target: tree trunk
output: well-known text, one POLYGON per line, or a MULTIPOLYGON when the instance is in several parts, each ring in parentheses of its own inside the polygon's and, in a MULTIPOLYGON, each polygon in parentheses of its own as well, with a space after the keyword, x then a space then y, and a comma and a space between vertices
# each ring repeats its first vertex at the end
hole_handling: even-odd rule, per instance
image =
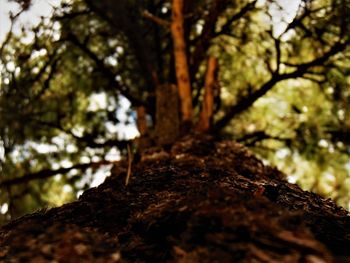
POLYGON ((122 161, 115 166, 112 174, 101 186, 86 191, 76 202, 59 207, 25 216, 8 224, 0 229, 0 261, 5 262, 101 262, 310 262, 350 262, 350 214, 330 201, 310 192, 302 191, 298 186, 288 183, 282 173, 275 169, 264 165, 240 144, 228 141, 216 141, 211 137, 202 135, 183 138, 175 143, 167 152, 153 149, 140 161, 133 163, 131 179, 127 187, 124 182, 128 171, 128 162, 122 161))
POLYGON ((170 145, 174 143, 178 137, 180 132, 179 100, 178 96, 177 87, 173 84, 164 84, 158 86, 156 90, 156 116, 155 137, 156 143, 161 146, 170 145))
POLYGON ((140 134, 140 136, 144 136, 148 133, 147 118, 146 110, 144 106, 140 106, 136 108, 137 118, 137 128, 140 134))
POLYGON ((178 89, 181 105, 182 122, 192 122, 193 109, 192 108, 192 101, 191 86, 189 73, 188 60, 186 52, 186 44, 184 34, 184 23, 183 10, 184 0, 173 0, 172 9, 172 17, 171 30, 173 39, 174 53, 175 63, 175 67, 178 89))
POLYGON ((204 95, 203 97, 202 108, 197 126, 197 130, 201 132, 206 132, 210 130, 212 125, 213 120, 214 108, 214 96, 215 92, 214 89, 217 88, 217 81, 218 65, 216 57, 209 57, 208 62, 206 75, 205 80, 204 95))

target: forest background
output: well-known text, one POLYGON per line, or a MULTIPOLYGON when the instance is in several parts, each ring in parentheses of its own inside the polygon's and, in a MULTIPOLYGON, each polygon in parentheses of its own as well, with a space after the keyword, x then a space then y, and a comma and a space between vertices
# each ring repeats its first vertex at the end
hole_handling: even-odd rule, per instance
MULTIPOLYGON (((37 24, 20 23, 20 18, 32 11, 42 1, 10 1, 14 8, 9 16, 11 27, 8 34, 4 34, 2 25, 0 96, 0 221, 4 222, 40 208, 56 206, 75 200, 84 190, 97 185, 110 173, 114 163, 127 154, 127 146, 135 135, 155 133, 155 83, 175 82, 172 42, 169 26, 171 19, 171 1, 100 1, 107 6, 112 5, 111 11, 103 15, 102 7, 87 1, 56 1, 50 15, 40 17, 37 24)), ((350 210, 350 168, 349 69, 350 2, 342 0, 295 1, 292 7, 288 1, 247 1, 201 0, 188 4, 185 16, 192 90, 194 118, 197 122, 203 108, 205 80, 211 58, 216 60, 214 113, 211 130, 222 137, 242 142, 267 163, 276 166, 287 174, 290 182, 297 183, 303 188, 331 198, 346 209, 350 210)))

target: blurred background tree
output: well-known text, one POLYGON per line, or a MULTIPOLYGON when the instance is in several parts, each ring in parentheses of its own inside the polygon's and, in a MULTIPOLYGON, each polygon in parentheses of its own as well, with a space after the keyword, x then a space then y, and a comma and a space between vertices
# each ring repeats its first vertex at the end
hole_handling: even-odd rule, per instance
MULTIPOLYGON (((156 122, 155 100, 156 88, 163 84, 176 83, 171 27, 171 0, 122 0, 118 1, 62 0, 60 5, 53 7, 52 17, 42 17, 38 25, 22 28, 20 33, 9 32, 1 44, 0 83, 0 221, 4 222, 39 208, 55 206, 74 200, 84 190, 99 183, 110 173, 113 163, 126 154, 126 145, 138 134, 136 125, 143 136, 153 136, 156 122)), ((289 175, 288 180, 297 183, 303 188, 333 199, 340 205, 350 210, 350 140, 348 136, 350 129, 349 49, 350 25, 350 0, 304 0, 291 2, 279 0, 202 0, 184 2, 184 24, 186 47, 192 91, 194 123, 200 118, 209 57, 217 60, 214 95, 214 113, 211 131, 224 138, 238 140, 249 147, 269 164, 274 165, 289 175)), ((31 1, 17 0, 19 12, 9 15, 14 27, 19 17, 30 9, 31 1)))

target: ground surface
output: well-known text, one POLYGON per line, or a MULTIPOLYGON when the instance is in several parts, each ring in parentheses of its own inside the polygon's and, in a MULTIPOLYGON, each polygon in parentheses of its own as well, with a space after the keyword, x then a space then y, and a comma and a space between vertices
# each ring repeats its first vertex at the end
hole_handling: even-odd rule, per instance
POLYGON ((288 183, 281 172, 264 165, 242 146, 236 143, 225 141, 216 141, 209 136, 186 137, 177 143, 167 152, 155 149, 143 154, 141 159, 133 163, 130 183, 126 188, 124 183, 127 171, 126 162, 121 162, 114 167, 112 175, 101 186, 86 191, 78 201, 56 208, 25 216, 3 227, 0 231, 0 261, 5 262, 217 262, 350 262, 350 215, 330 201, 311 193, 302 191, 298 186, 288 183))

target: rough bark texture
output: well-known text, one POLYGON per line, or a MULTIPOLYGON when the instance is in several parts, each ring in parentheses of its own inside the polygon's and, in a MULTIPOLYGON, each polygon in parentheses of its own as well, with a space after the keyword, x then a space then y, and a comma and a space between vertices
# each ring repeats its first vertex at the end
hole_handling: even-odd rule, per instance
POLYGON ((286 181, 283 174, 275 169, 264 165, 240 144, 227 141, 218 141, 202 135, 184 138, 173 145, 169 151, 159 150, 148 150, 137 163, 133 164, 131 180, 127 188, 124 183, 127 170, 127 162, 122 162, 114 167, 112 175, 99 187, 88 190, 75 202, 56 208, 25 216, 3 227, 0 231, 0 261, 7 262, 207 262, 350 262, 350 214, 332 202, 312 193, 303 191, 297 186, 286 181))
POLYGON ((174 49, 175 66, 177 82, 181 106, 182 120, 185 122, 192 122, 192 110, 192 99, 190 79, 189 72, 188 61, 186 51, 186 44, 184 36, 184 21, 183 12, 184 0, 173 0, 172 9, 172 18, 171 29, 173 41, 174 49))

